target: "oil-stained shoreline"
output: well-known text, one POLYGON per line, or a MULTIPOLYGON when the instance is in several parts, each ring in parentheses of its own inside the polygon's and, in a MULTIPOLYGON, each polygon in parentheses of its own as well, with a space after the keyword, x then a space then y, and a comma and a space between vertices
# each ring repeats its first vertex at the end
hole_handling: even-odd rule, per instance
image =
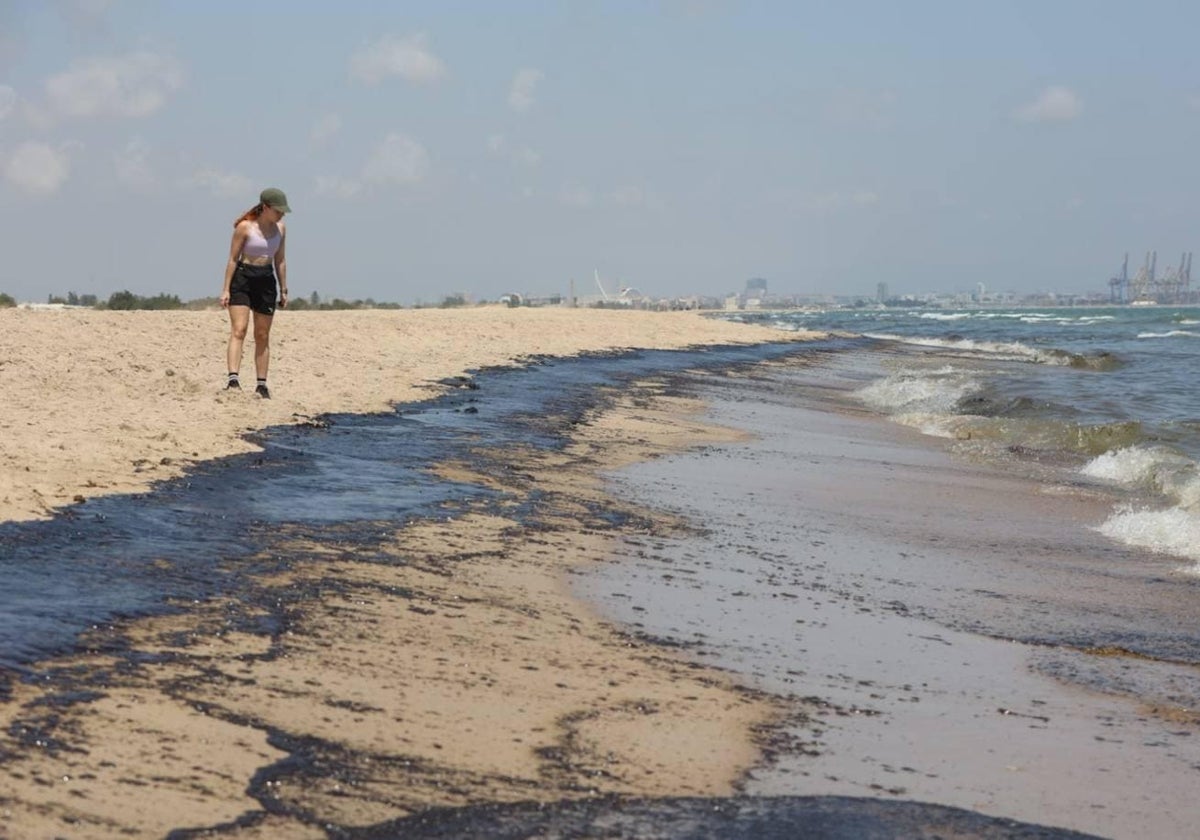
MULTIPOLYGON (((0 569, 6 584, 0 592, 0 669, 15 667, 71 647, 77 634, 113 615, 136 615, 160 611, 163 596, 187 602, 241 589, 245 575, 272 571, 277 560, 268 549, 283 528, 322 539, 330 527, 354 530, 355 523, 375 521, 397 524, 416 518, 441 518, 461 510, 465 502, 495 494, 479 483, 452 481, 430 469, 436 463, 474 458, 489 449, 562 448, 576 420, 599 407, 600 387, 614 387, 644 374, 693 366, 743 365, 796 349, 795 344, 705 348, 701 351, 643 351, 541 359, 523 367, 487 369, 436 383, 440 397, 397 406, 390 414, 336 414, 254 432, 256 453, 211 461, 178 479, 159 482, 150 494, 103 496, 66 508, 53 521, 0 523, 0 569)), ((360 552, 370 548, 381 529, 362 526, 352 532, 360 552)))
MULTIPOLYGON (((542 448, 479 440, 474 457, 443 465, 439 471, 491 487, 403 525, 387 520, 289 524, 259 520, 248 539, 257 551, 212 559, 214 573, 234 575, 239 589, 177 603, 175 613, 102 623, 82 637, 79 651, 36 663, 22 680, 7 676, 0 750, 0 827, 6 836, 160 836, 170 831, 234 832, 241 836, 319 836, 390 821, 431 806, 616 795, 727 795, 762 748, 765 726, 782 712, 779 703, 590 618, 560 585, 563 567, 602 556, 611 533, 671 528, 671 523, 605 496, 596 469, 722 433, 668 420, 677 403, 652 384, 617 388, 597 385, 578 388, 534 421, 546 433, 571 428, 570 443, 542 448), (645 405, 627 427, 596 420, 619 399, 645 405)), ((488 412, 486 400, 465 387, 451 412, 466 420, 488 412)), ((333 436, 337 426, 301 434, 333 436)))
MULTIPOLYGON (((725 836, 748 814, 742 836, 762 836, 763 820, 781 830, 825 820, 848 837, 935 822, 986 836, 1069 836, 1061 833, 943 809, 777 799, 719 805, 764 754, 796 748, 780 726, 791 712, 778 698, 756 693, 653 642, 599 622, 562 585, 572 565, 604 558, 615 535, 664 535, 687 525, 609 496, 598 472, 688 446, 732 438, 733 433, 696 421, 696 403, 676 391, 668 374, 614 387, 595 383, 530 422, 546 433, 570 428, 569 443, 551 448, 481 440, 468 457, 439 464, 438 477, 485 490, 400 528, 389 520, 297 525, 260 523, 252 555, 223 558, 217 566, 252 565, 239 591, 181 604, 175 613, 102 625, 85 637, 82 652, 39 663, 31 679, 9 682, 0 758, 6 793, 0 796, 0 828, 12 836, 487 836, 499 825, 553 828, 588 837, 589 826, 636 815, 639 836, 725 836), (600 804, 531 809, 518 803, 591 802, 600 804)), ((457 414, 487 406, 463 387, 457 414)))

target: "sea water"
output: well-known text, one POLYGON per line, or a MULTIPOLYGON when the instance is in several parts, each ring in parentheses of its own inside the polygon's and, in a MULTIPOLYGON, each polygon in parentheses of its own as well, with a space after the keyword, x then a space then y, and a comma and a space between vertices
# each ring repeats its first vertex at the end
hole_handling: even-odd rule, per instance
POLYGON ((622 468, 610 478, 613 495, 671 513, 697 526, 689 532, 625 539, 607 562, 576 578, 575 585, 603 617, 678 646, 760 689, 792 698, 799 722, 788 733, 800 747, 751 772, 745 790, 754 795, 866 795, 938 803, 1118 837, 1191 837, 1199 756, 1193 722, 1200 700, 1199 576, 1164 546, 1156 553, 1101 532, 1122 513, 1194 515, 1155 482, 1121 482, 1132 449, 1169 463, 1156 447, 1171 447, 1181 481, 1196 458, 1190 440, 1165 411, 1152 413, 1111 383, 1139 363, 1130 349, 1155 340, 1063 341, 1078 313, 1059 312, 1058 340, 1044 340, 1036 325, 968 331, 970 312, 952 321, 907 315, 886 326, 849 324, 849 314, 777 318, 777 323, 867 333, 842 351, 816 353, 766 365, 752 375, 682 381, 676 387, 705 401, 710 422, 747 433, 745 438, 622 468), (1098 473, 1115 463, 1117 479, 1098 473))
POLYGON ((1200 399, 1193 383, 1200 365, 1200 309, 1153 306, 1095 308, 878 309, 739 312, 724 317, 791 330, 810 329, 853 333, 877 339, 885 361, 864 367, 856 398, 866 407, 930 435, 949 439, 962 455, 1010 464, 1051 480, 1105 487, 1115 492, 1113 510, 1100 531, 1118 542, 1182 558, 1186 570, 1200 574, 1200 399))

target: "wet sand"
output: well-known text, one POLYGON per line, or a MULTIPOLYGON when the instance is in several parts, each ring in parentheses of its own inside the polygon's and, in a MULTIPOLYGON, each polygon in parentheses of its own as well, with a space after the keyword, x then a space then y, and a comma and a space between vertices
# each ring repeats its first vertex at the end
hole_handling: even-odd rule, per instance
POLYGON ((867 414, 844 397, 851 378, 807 364, 769 379, 694 385, 711 404, 713 421, 753 434, 754 443, 723 444, 622 470, 611 479, 619 496, 673 512, 705 529, 701 538, 632 539, 605 564, 577 580, 576 591, 602 605, 602 615, 686 646, 697 660, 730 669, 759 689, 793 698, 795 746, 754 770, 745 790, 756 795, 855 795, 956 806, 988 814, 1116 837, 1183 837, 1193 832, 1200 755, 1200 584, 1174 560, 1122 548, 1094 531, 1113 503, 1098 487, 1041 485, 1013 471, 953 458, 945 444, 867 414))
POLYGON ((159 837, 175 830, 244 837, 318 837, 381 825, 439 806, 566 800, 616 794, 644 796, 728 796, 765 747, 782 709, 777 700, 590 616, 562 584, 565 571, 605 556, 615 533, 668 531, 678 523, 607 496, 595 472, 730 434, 687 419, 698 408, 646 384, 621 398, 619 409, 578 418, 572 443, 563 450, 496 450, 470 462, 441 464, 442 475, 502 491, 503 501, 451 519, 376 524, 381 534, 367 554, 336 529, 282 529, 267 550, 281 568, 226 596, 179 605, 178 614, 112 622, 84 636, 79 652, 39 663, 0 682, 0 837, 159 837))

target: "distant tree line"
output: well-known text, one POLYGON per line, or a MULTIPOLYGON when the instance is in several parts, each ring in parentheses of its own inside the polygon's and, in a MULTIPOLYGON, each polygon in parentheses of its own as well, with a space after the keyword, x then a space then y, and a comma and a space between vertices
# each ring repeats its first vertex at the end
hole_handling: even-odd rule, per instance
POLYGON ((112 294, 102 308, 113 310, 175 310, 184 308, 184 304, 178 296, 161 293, 152 297, 145 297, 137 295, 127 290, 123 290, 112 294))
MULTIPOLYGON (((207 297, 184 301, 179 296, 162 293, 152 296, 141 296, 126 290, 112 293, 107 300, 100 300, 95 294, 78 294, 70 291, 64 296, 50 293, 47 300, 49 304, 112 310, 201 310, 219 306, 219 298, 207 297)), ((308 298, 296 298, 288 302, 288 309, 300 310, 402 309, 403 304, 377 301, 371 298, 350 300, 338 298, 323 300, 315 290, 308 298)), ((9 308, 17 306, 17 301, 10 295, 0 292, 0 308, 9 308)), ((443 306, 465 305, 465 300, 460 296, 452 296, 443 306)))
MULTIPOLYGON (((162 293, 152 296, 141 296, 127 290, 112 293, 106 300, 99 299, 97 295, 69 292, 64 296, 53 294, 48 295, 48 304, 111 310, 204 310, 219 306, 218 297, 206 297, 183 301, 179 296, 162 293)), ((298 297, 289 301, 287 308, 291 310, 337 310, 380 309, 393 310, 405 308, 401 303, 377 301, 371 298, 350 300, 338 298, 324 301, 315 290, 308 298, 298 297)), ((457 308, 474 305, 463 292, 445 296, 437 303, 416 303, 413 308, 457 308)), ((516 295, 500 299, 510 306, 528 306, 532 304, 516 295)), ((0 293, 0 308, 10 308, 19 305, 11 295, 0 293)), ((551 305, 560 303, 558 296, 550 300, 551 305)), ((490 301, 484 300, 479 304, 485 304, 490 301)))
POLYGON ((314 291, 307 299, 300 297, 288 301, 287 308, 293 310, 326 310, 381 309, 402 309, 402 305, 398 303, 378 302, 371 298, 349 301, 339 298, 335 298, 331 300, 322 300, 318 292, 314 291))

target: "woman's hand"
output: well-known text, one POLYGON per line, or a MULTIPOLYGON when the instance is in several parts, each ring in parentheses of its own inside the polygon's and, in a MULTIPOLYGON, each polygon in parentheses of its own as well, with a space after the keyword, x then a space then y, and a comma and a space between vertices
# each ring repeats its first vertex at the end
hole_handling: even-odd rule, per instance
POLYGON ((228 308, 230 299, 230 292, 226 291, 223 291, 219 298, 219 302, 222 308, 228 308))
POLYGON ((282 308, 286 308, 287 303, 288 299, 288 293, 286 289, 282 289, 280 292, 279 307, 282 308))

